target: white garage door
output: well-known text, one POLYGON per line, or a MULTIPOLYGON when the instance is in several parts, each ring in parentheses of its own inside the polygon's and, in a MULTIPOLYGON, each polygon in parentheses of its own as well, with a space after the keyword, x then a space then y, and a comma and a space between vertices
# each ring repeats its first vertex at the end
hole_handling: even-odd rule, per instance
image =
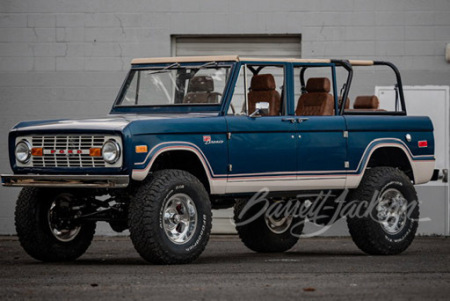
MULTIPOLYGON (((237 55, 245 57, 259 57, 282 58, 301 58, 301 35, 278 36, 269 35, 265 36, 194 36, 180 36, 172 38, 172 56, 192 56, 215 55, 237 55)), ((226 210, 218 210, 213 212, 214 219, 212 233, 224 233, 229 234, 236 233, 232 219, 232 209, 226 210)))
POLYGON ((207 36, 187 37, 180 36, 172 38, 172 56, 191 56, 214 55, 237 55, 249 57, 293 58, 301 58, 301 35, 287 35, 278 36, 268 35, 266 36, 229 36, 225 37, 221 36, 207 36))

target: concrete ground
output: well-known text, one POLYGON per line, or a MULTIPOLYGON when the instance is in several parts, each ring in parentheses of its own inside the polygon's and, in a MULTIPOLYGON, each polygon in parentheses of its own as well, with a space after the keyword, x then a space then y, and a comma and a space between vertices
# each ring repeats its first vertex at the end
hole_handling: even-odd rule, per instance
POLYGON ((257 254, 246 249, 236 236, 213 236, 205 252, 195 263, 189 265, 169 266, 155 266, 146 263, 137 255, 128 237, 97 237, 85 255, 75 262, 69 263, 46 264, 35 261, 25 254, 15 237, 0 237, 0 300, 16 299, 55 300, 73 299, 78 300, 291 300, 300 298, 355 300, 367 299, 380 300, 450 300, 450 238, 417 237, 410 248, 401 255, 388 257, 368 256, 359 251, 349 238, 313 238, 303 239, 289 252, 281 254, 257 254))

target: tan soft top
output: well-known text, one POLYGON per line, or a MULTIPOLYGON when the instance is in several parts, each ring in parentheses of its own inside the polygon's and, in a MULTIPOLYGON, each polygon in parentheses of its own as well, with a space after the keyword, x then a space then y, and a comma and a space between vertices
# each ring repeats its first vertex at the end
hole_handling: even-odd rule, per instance
MULTIPOLYGON (((191 56, 169 57, 147 58, 141 58, 133 59, 131 63, 134 65, 141 64, 173 63, 196 62, 224 61, 238 61, 271 62, 271 61, 278 62, 301 63, 329 63, 332 61, 329 59, 313 59, 277 58, 258 58, 240 57, 237 55, 229 55, 227 56, 191 56)), ((350 63, 355 66, 369 66, 374 64, 374 62, 369 60, 350 60, 350 63)))

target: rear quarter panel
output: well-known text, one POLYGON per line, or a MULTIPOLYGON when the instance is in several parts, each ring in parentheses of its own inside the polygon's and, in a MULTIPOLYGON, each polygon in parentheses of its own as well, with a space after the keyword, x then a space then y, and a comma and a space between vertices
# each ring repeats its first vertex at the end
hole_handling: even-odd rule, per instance
POLYGON ((365 116, 346 116, 347 129, 349 133, 348 144, 348 159, 349 163, 348 182, 348 187, 353 188, 358 186, 371 155, 375 150, 381 147, 396 147, 402 149, 409 159, 412 166, 416 185, 430 181, 434 168, 434 153, 435 148, 432 123, 429 117, 391 116, 381 116, 367 115, 365 116), (428 147, 419 147, 418 141, 427 141, 428 147), (407 134, 411 135, 412 141, 407 141, 406 136, 407 134))

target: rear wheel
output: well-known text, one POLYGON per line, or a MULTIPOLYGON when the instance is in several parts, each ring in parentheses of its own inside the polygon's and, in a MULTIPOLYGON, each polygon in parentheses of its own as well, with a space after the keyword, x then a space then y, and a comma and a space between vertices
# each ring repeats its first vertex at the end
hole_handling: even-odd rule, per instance
POLYGON ((238 200, 235 205, 234 210, 234 218, 236 225, 236 229, 242 242, 250 249, 256 252, 266 253, 283 252, 292 248, 298 241, 303 229, 304 224, 302 219, 291 215, 285 216, 277 216, 274 214, 267 214, 267 212, 263 212, 263 203, 256 204, 249 208, 245 208, 248 200, 238 200))
POLYGON ((360 185, 350 196, 350 201, 354 202, 355 208, 359 207, 358 214, 353 214, 347 217, 347 221, 350 233, 355 244, 363 251, 369 254, 376 255, 392 255, 401 253, 409 247, 413 240, 418 226, 419 212, 419 206, 415 189, 409 178, 401 171, 397 169, 389 167, 376 167, 369 170, 367 170, 360 185))
POLYGON ((76 220, 76 209, 74 210, 76 199, 73 194, 50 189, 24 188, 20 194, 16 205, 15 218, 16 229, 19 240, 23 248, 29 255, 38 260, 45 261, 70 261, 74 260, 83 254, 89 246, 93 238, 96 226, 95 222, 78 223, 76 220))

